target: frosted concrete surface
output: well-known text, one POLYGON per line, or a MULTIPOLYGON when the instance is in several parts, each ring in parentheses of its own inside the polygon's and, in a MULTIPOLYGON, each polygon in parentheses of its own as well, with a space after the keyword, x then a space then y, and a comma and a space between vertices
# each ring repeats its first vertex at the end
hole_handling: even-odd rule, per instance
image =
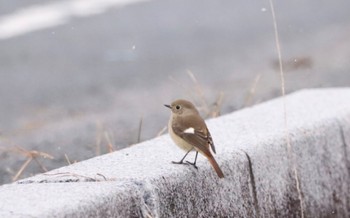
POLYGON ((350 217, 350 88, 305 90, 287 96, 284 101, 281 97, 207 122, 217 148, 216 158, 226 177, 220 180, 203 156, 198 159, 198 171, 189 166, 169 164, 173 160, 178 160, 185 154, 175 146, 167 135, 135 145, 129 148, 91 159, 23 180, 16 183, 0 187, 0 217, 104 217, 108 216, 123 217, 206 217, 210 216, 253 217, 274 217, 301 216, 302 212, 307 217, 350 217), (287 108, 287 123, 292 152, 288 152, 283 107, 285 101, 287 108), (301 198, 298 195, 295 171, 298 176, 301 198))

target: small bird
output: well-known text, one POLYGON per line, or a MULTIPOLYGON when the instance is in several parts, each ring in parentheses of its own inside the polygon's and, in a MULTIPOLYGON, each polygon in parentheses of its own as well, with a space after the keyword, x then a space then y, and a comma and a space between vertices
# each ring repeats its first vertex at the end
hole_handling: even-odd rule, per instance
POLYGON ((168 125, 168 130, 170 135, 172 139, 179 147, 187 152, 183 158, 178 162, 172 161, 173 164, 191 164, 197 169, 196 163, 197 157, 199 152, 207 158, 219 177, 220 178, 224 177, 223 173, 213 156, 210 149, 215 153, 216 153, 214 144, 210 133, 203 119, 200 115, 198 111, 192 103, 186 100, 179 99, 171 103, 171 105, 163 105, 171 109, 171 116, 168 125), (183 162, 186 157, 191 151, 196 151, 195 159, 193 163, 186 161, 186 163, 183 162))

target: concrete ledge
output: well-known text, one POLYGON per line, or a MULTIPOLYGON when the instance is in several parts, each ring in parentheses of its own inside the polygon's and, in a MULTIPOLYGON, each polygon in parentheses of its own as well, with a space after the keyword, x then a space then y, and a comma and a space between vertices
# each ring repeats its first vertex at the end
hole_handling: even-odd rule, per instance
POLYGON ((171 141, 167 135, 109 154, 101 156, 20 181, 14 184, 0 186, 0 217, 142 217, 205 217, 212 216, 221 217, 225 216, 236 217, 278 217, 301 216, 302 210, 306 217, 350 217, 350 89, 338 89, 308 90, 295 93, 286 97, 288 123, 292 152, 288 152, 286 141, 283 106, 283 99, 279 98, 268 102, 208 121, 208 125, 217 148, 216 158, 226 177, 220 180, 205 159, 201 157, 198 162, 199 171, 187 166, 171 165, 170 161, 179 159, 184 154, 171 141), (298 195, 293 160, 294 158, 299 179, 302 203, 298 195))

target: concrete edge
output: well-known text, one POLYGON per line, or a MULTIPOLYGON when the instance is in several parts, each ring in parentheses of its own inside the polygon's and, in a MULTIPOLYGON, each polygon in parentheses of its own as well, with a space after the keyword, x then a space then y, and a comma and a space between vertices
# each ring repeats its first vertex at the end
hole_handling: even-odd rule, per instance
POLYGON ((215 119, 209 120, 208 124, 219 152, 216 158, 225 174, 225 179, 219 179, 204 158, 198 160, 199 171, 186 166, 175 166, 168 163, 176 156, 180 157, 183 153, 174 146, 167 135, 140 144, 133 147, 78 163, 70 166, 54 170, 50 174, 60 174, 59 178, 40 175, 23 180, 16 184, 0 186, 0 215, 10 217, 32 216, 59 217, 150 216, 154 217, 175 216, 190 216, 205 217, 209 215, 219 216, 257 217, 266 216, 272 217, 291 216, 330 216, 335 214, 339 217, 348 217, 350 213, 349 199, 350 193, 350 147, 350 89, 327 89, 296 92, 286 97, 289 133, 293 153, 289 152, 286 143, 283 113, 283 99, 277 99, 215 119), (103 174, 107 181, 93 182, 83 178, 78 178, 72 174, 93 178, 98 174, 103 174), (65 175, 59 173, 70 172, 65 175))

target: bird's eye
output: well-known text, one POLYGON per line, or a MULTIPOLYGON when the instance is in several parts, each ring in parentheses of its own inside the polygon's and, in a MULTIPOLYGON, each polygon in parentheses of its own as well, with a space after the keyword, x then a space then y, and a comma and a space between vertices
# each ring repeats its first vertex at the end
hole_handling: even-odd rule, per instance
POLYGON ((178 110, 181 108, 180 105, 177 105, 176 108, 178 110))

